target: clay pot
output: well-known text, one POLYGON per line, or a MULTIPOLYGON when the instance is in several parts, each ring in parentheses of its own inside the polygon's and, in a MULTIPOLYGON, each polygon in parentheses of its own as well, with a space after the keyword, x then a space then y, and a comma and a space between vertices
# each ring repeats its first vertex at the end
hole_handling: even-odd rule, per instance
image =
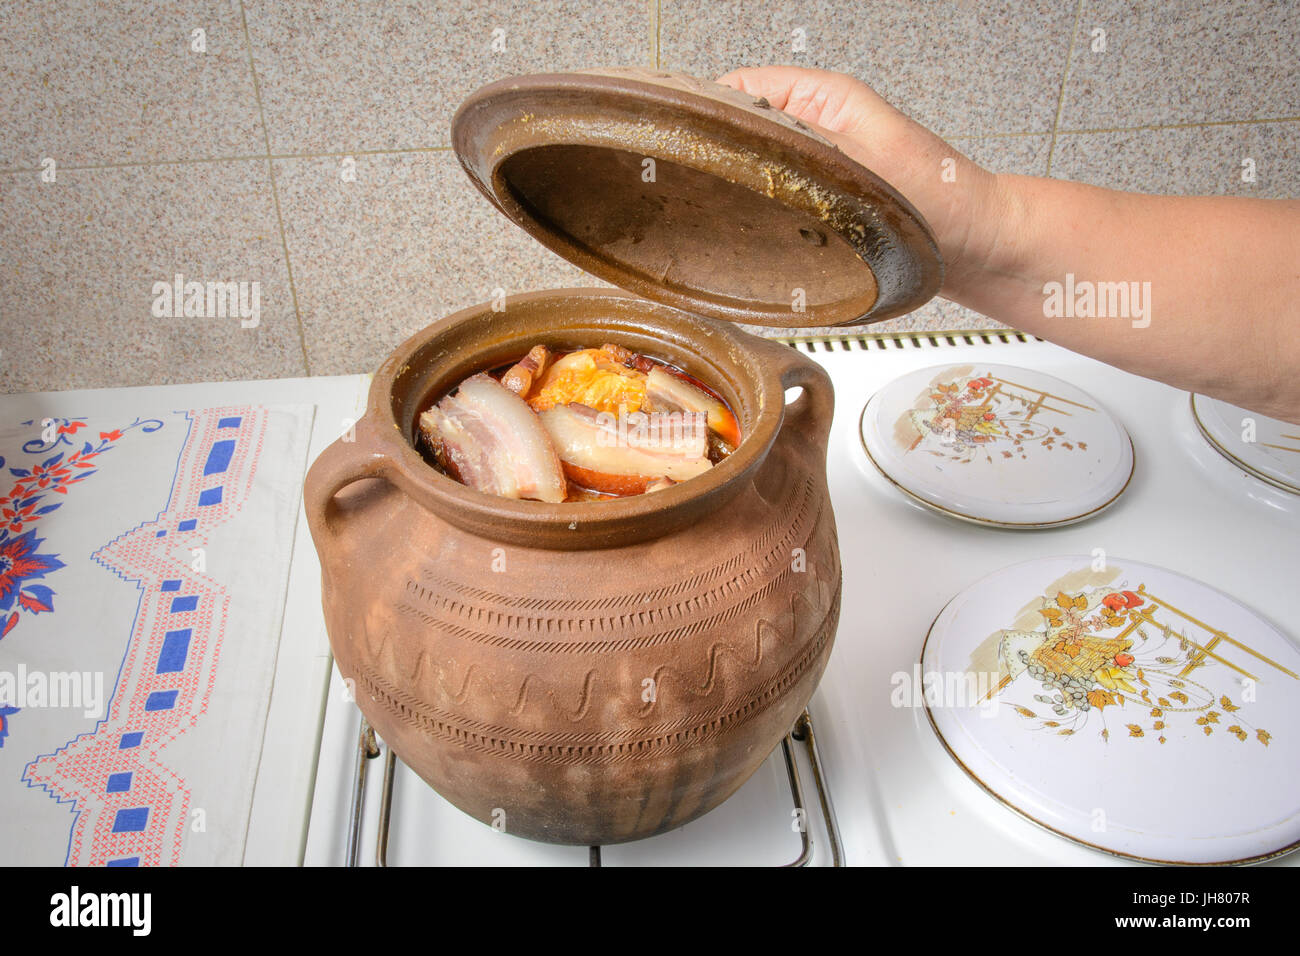
POLYGON ((824 462, 833 401, 830 379, 820 367, 794 350, 717 321, 621 293, 562 289, 513 297, 503 314, 479 305, 419 332, 395 350, 377 373, 354 441, 332 444, 308 472, 304 502, 321 563, 325 617, 339 672, 354 681, 357 704, 381 737, 433 788, 471 816, 517 835, 557 843, 596 845, 642 838, 680 826, 723 802, 765 761, 811 698, 830 654, 840 606, 841 572, 824 462), (718 389, 737 414, 745 438, 735 453, 704 475, 663 491, 619 500, 557 505, 492 497, 461 485, 432 468, 415 446, 417 414, 467 375, 517 359, 538 342, 555 347, 597 347, 608 340, 670 362, 718 389), (796 385, 804 394, 788 406, 783 392, 796 385))

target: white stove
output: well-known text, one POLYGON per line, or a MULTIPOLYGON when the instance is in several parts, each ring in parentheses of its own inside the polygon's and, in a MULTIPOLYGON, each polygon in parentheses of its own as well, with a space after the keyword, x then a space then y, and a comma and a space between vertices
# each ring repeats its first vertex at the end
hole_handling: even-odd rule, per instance
MULTIPOLYGON (((807 741, 787 741, 799 784, 794 787, 783 747, 725 804, 684 828, 648 840, 598 849, 543 845, 498 832, 453 808, 376 742, 374 759, 359 759, 362 718, 333 670, 320 719, 314 790, 272 807, 260 777, 247 862, 258 862, 257 832, 281 848, 298 839, 301 861, 314 865, 421 865, 679 865, 830 865, 838 858, 826 820, 836 820, 843 861, 849 865, 1114 865, 1126 862, 1064 840, 1019 816, 980 789, 945 752, 921 708, 892 705, 899 679, 910 679, 930 623, 952 596, 989 572, 1036 556, 1105 553, 1170 568, 1226 591, 1272 622, 1294 643, 1300 640, 1292 599, 1300 555, 1300 497, 1248 476, 1213 450, 1198 433, 1186 394, 1014 333, 916 334, 800 342, 832 375, 837 399, 827 467, 846 584, 835 650, 809 710, 821 756, 815 767, 807 741), (1082 387, 1112 411, 1132 436, 1138 465, 1129 488, 1115 505, 1092 520, 1051 530, 1009 531, 971 525, 930 512, 901 495, 876 472, 859 448, 858 416, 872 392, 907 371, 948 362, 994 362, 1038 369, 1082 387), (305 833, 291 825, 297 800, 307 802, 305 833), (818 769, 823 777, 830 809, 819 798, 818 769), (357 832, 350 834, 353 806, 359 807, 357 832), (357 786, 359 760, 366 765, 361 787, 357 786), (387 768, 391 768, 391 800, 386 798, 387 768)), ((300 609, 285 622, 307 636, 294 645, 302 674, 285 671, 295 663, 282 652, 276 686, 298 684, 297 697, 322 693, 324 682, 319 594, 313 617, 307 602, 317 566, 300 522, 290 601, 300 609)), ((278 739, 268 729, 263 768, 281 758, 306 771, 308 760, 291 739, 278 739)), ((1298 853, 1267 865, 1297 865, 1298 853)))

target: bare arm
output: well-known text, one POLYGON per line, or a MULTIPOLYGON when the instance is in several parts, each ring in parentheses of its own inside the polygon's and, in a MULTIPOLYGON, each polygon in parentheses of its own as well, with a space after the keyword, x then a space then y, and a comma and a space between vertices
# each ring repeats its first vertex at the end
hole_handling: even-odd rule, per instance
POLYGON ((879 174, 914 203, 933 228, 948 269, 942 295, 1004 323, 1128 371, 1223 399, 1269 416, 1300 423, 1300 202, 1220 197, 1167 197, 1132 194, 1050 179, 989 173, 849 76, 789 67, 766 67, 729 73, 722 81, 759 96, 817 126, 850 155, 879 174))

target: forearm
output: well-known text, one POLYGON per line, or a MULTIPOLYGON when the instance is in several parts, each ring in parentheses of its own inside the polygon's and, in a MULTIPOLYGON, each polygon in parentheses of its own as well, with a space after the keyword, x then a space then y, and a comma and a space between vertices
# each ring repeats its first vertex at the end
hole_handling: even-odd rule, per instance
POLYGON ((1220 198, 1178 198, 1127 194, 1057 180, 992 174, 849 76, 793 66, 735 70, 721 80, 815 125, 847 154, 883 178, 914 204, 931 226, 945 261, 944 296, 1009 325, 1132 372, 1217 397, 1270 416, 1300 422, 1300 202, 1220 198))
POLYGON ((945 296, 997 320, 1124 369, 1222 399, 1289 422, 1300 418, 1300 202, 1211 197, 1183 198, 1137 195, 1035 177, 997 176, 979 198, 973 234, 961 246, 943 290, 945 296))

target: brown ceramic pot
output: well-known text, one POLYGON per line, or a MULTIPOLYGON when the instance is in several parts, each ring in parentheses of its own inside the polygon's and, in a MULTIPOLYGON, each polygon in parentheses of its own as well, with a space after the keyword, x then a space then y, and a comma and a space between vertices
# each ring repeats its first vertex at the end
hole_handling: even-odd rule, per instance
POLYGON ((355 682, 357 704, 383 740, 438 792, 469 814, 514 834, 551 842, 592 845, 642 838, 682 825, 726 800, 770 754, 811 698, 830 653, 840 606, 841 572, 824 462, 834 400, 827 373, 796 351, 722 323, 622 293, 566 290, 515 296, 502 314, 481 305, 453 315, 410 338, 380 367, 354 441, 337 441, 315 462, 306 479, 306 510, 322 566, 325 617, 338 668, 355 682), (608 340, 667 361, 715 387, 735 410, 745 437, 737 451, 704 475, 663 491, 614 501, 555 504, 494 498, 458 484, 429 465, 414 444, 417 414, 465 376, 518 358, 537 342, 559 347, 599 346, 608 340), (796 385, 804 394, 788 406, 783 393, 796 385))

